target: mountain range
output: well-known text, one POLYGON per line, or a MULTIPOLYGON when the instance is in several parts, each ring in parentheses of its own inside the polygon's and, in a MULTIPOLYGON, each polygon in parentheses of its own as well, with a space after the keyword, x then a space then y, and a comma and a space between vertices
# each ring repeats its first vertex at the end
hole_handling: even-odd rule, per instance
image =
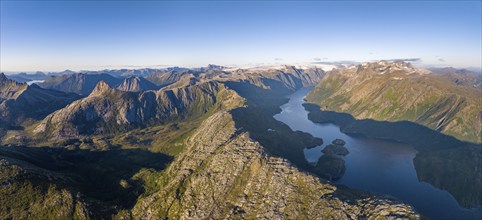
POLYGON ((206 83, 167 90, 136 92, 123 91, 112 88, 104 81, 100 81, 91 93, 87 97, 72 103, 67 107, 52 114, 47 117, 35 128, 34 132, 44 137, 46 133, 52 136, 72 137, 75 138, 81 135, 87 135, 111 132, 121 128, 125 129, 153 124, 157 124, 178 119, 204 114, 215 104, 216 98, 222 87, 213 82, 206 83))
POLYGON ((114 87, 118 86, 122 83, 122 79, 114 77, 108 74, 94 74, 76 73, 74 74, 65 75, 57 76, 51 76, 47 78, 44 82, 37 84, 42 88, 58 90, 59 91, 75 93, 80 95, 85 96, 91 93, 94 88, 99 81, 103 81, 108 84, 114 87))
POLYGON ((58 109, 62 108, 81 97, 71 93, 66 93, 54 90, 44 89, 34 84, 29 86, 25 83, 19 83, 9 79, 2 73, 0 73, 0 129, 17 128, 21 128, 22 125, 28 125, 33 121, 41 119, 58 109))
MULTIPOLYGON (((28 213, 32 216, 50 218, 150 218, 319 218, 323 217, 344 218, 366 218, 380 216, 402 216, 415 218, 419 216, 411 207, 389 198, 337 187, 327 181, 300 170, 299 166, 308 168, 299 156, 304 146, 312 144, 310 135, 293 131, 270 116, 285 99, 277 94, 286 94, 304 86, 316 84, 323 76, 323 70, 288 69, 264 72, 252 71, 227 72, 212 68, 204 72, 190 73, 157 90, 136 91, 144 79, 130 78, 122 83, 110 85, 102 79, 90 90, 85 84, 101 77, 79 74, 48 81, 41 86, 77 92, 85 96, 35 122, 23 130, 3 137, 4 143, 55 147, 0 147, 2 172, 0 180, 9 184, 2 191, 0 201, 14 200, 0 208, 0 215, 7 218, 28 213), (282 132, 274 136, 258 129, 262 120, 264 126, 270 126, 282 132), (13 191, 17 192, 14 198, 10 196, 13 191), (348 202, 346 198, 352 198, 354 202, 348 202)), ((49 91, 34 85, 38 89, 49 91)))
MULTIPOLYGON (((296 131, 272 117, 287 100, 286 96, 303 87, 316 86, 306 99, 319 109, 351 114, 357 119, 371 119, 396 122, 404 120, 413 122, 436 133, 451 135, 463 141, 480 142, 480 125, 476 124, 481 112, 476 99, 480 91, 471 73, 450 71, 446 73, 417 68, 407 63, 382 61, 326 71, 317 67, 303 68, 288 66, 270 69, 229 69, 216 65, 195 69, 178 68, 161 70, 120 71, 113 75, 107 71, 74 73, 60 76, 50 76, 42 83, 30 85, 13 81, 0 74, 0 136, 1 140, 0 153, 0 218, 85 219, 260 219, 392 219, 420 219, 420 215, 413 207, 394 198, 349 188, 333 183, 324 173, 333 163, 311 166, 304 157, 304 149, 322 144, 323 140, 300 131, 296 131)), ((437 164, 440 157, 435 157, 428 151, 424 151, 415 161, 420 172, 425 172, 432 163, 437 164)), ((461 148, 444 148, 450 154, 463 155, 471 164, 474 160, 469 155, 479 155, 461 148)), ((439 180, 440 185, 452 192, 453 185, 439 180)), ((478 203, 474 196, 467 203, 478 203)), ((429 177, 423 176, 426 181, 436 181, 429 177)), ((445 170, 436 171, 445 176, 445 170)))

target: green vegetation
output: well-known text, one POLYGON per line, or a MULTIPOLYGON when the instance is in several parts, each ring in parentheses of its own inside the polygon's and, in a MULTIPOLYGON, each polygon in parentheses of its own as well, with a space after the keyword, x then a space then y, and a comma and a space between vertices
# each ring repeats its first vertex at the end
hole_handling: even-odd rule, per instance
POLYGON ((353 74, 353 69, 338 70, 330 73, 306 97, 308 102, 319 105, 322 110, 326 110, 349 113, 358 119, 372 119, 380 121, 411 121, 428 127, 432 129, 455 137, 461 140, 477 143, 482 143, 481 117, 482 107, 480 103, 480 90, 469 86, 457 85, 443 77, 435 74, 421 75, 416 74, 408 75, 403 72, 395 72, 388 74, 380 74, 374 69, 360 67, 359 71, 353 74))
MULTIPOLYGON (((1 147, 0 156, 5 158, 2 162, 6 164, 13 163, 18 165, 7 166, 8 169, 2 170, 3 181, 10 183, 3 190, 18 189, 18 196, 24 199, 15 200, 20 206, 34 202, 42 203, 47 199, 63 199, 62 203, 71 203, 75 206, 75 198, 70 198, 74 195, 78 195, 91 205, 92 216, 108 216, 122 209, 128 209, 133 206, 137 198, 144 190, 140 181, 133 176, 144 169, 162 170, 172 158, 166 155, 137 149, 124 150, 118 149, 112 149, 105 151, 96 151, 75 149, 53 148, 1 147)), ((49 213, 64 212, 53 206, 49 213)), ((29 206, 34 212, 38 212, 42 207, 29 206)), ((3 199, 9 199, 7 190, 4 195, 3 199)), ((19 210, 12 207, 12 211, 19 210)), ((4 216, 12 214, 7 212, 4 216)))
POLYGON ((305 104, 305 108, 309 111, 309 119, 315 122, 322 123, 330 122, 339 125, 341 130, 346 133, 359 134, 369 137, 394 140, 407 143, 417 148, 419 152, 415 158, 414 163, 417 174, 420 181, 425 181, 439 188, 446 190, 454 196, 462 207, 477 207, 481 204, 482 196, 480 192, 480 185, 482 185, 482 178, 479 171, 482 170, 482 149, 480 145, 464 142, 457 139, 412 122, 384 122, 368 119, 358 120, 349 114, 330 111, 321 111, 319 105, 305 104))
MULTIPOLYGON (((348 212, 355 216, 361 216, 360 208, 339 198, 335 192, 341 191, 326 181, 299 170, 313 171, 303 157, 303 148, 320 144, 322 140, 305 133, 292 131, 289 127, 273 119, 272 115, 279 111, 279 106, 287 100, 284 96, 309 81, 298 79, 294 75, 277 73, 272 77, 280 79, 253 79, 245 81, 201 82, 179 88, 172 86, 156 93, 156 118, 144 118, 134 123, 117 123, 122 120, 150 113, 142 108, 133 116, 131 110, 150 102, 138 102, 143 98, 150 99, 154 92, 140 93, 114 91, 103 85, 95 89, 94 94, 49 116, 42 122, 16 133, 9 133, 11 137, 23 135, 23 140, 12 138, 12 143, 27 144, 32 147, 13 146, 0 148, 0 165, 8 163, 9 169, 0 169, 0 184, 12 187, 1 188, 0 201, 2 205, 18 196, 18 203, 0 207, 0 218, 16 218, 18 213, 27 210, 25 218, 62 219, 110 219, 249 218, 289 218, 346 218, 348 212), (85 120, 98 112, 114 117, 107 120, 85 120), (44 132, 34 132, 42 124, 46 125, 44 132), (250 82, 255 80, 260 86, 256 86, 250 82)), ((383 207, 390 205, 372 196, 351 197, 360 203, 383 207)), ((410 207, 400 204, 401 209, 389 211, 401 216, 412 215, 418 217, 410 207)), ((365 216, 378 216, 381 212, 371 212, 365 216)))
POLYGON ((479 171, 482 169, 482 151, 480 146, 470 146, 468 147, 463 147, 431 151, 418 153, 414 159, 414 163, 417 173, 418 178, 422 181, 428 182, 438 188, 446 190, 452 194, 463 207, 479 207, 482 202, 482 172, 479 171))

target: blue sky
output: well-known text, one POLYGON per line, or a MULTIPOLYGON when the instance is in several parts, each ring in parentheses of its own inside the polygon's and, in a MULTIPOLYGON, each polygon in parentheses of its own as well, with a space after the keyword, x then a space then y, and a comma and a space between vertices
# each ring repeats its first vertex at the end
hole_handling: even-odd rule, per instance
POLYGON ((209 2, 195 1, 122 1, 118 2, 106 1, 1 1, 0 12, 0 70, 5 72, 12 71, 58 71, 66 69, 81 70, 91 70, 129 66, 134 67, 152 67, 164 65, 193 66, 204 66, 211 63, 223 65, 242 65, 256 63, 281 63, 342 60, 365 61, 381 59, 420 58, 423 65, 466 67, 482 67, 481 1, 388 1, 340 1, 280 1, 213 1, 209 2))

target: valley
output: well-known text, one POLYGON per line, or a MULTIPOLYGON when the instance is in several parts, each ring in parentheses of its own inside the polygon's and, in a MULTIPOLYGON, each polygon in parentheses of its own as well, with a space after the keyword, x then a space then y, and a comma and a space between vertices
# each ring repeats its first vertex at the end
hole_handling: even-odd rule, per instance
POLYGON ((0 0, 0 220, 185 220, 216 219, 305 220, 482 220, 482 12, 482 0, 459 1, 310 1, 211 1, 135 0, 109 1, 75 0, 50 1, 0 0))
POLYGON ((324 82, 339 70, 327 71, 317 67, 299 68, 288 66, 272 69, 244 69, 228 70, 223 67, 212 65, 205 68, 165 70, 145 75, 129 75, 120 77, 102 72, 52 76, 39 86, 22 84, 3 78, 2 99, 21 103, 14 92, 18 86, 56 93, 73 99, 67 104, 54 106, 43 115, 22 120, 9 120, 10 127, 5 127, 1 136, 0 158, 2 191, 0 201, 4 205, 11 199, 17 202, 0 207, 0 216, 6 218, 32 216, 43 218, 107 219, 134 219, 267 218, 307 219, 324 218, 348 219, 361 218, 394 218, 417 219, 425 216, 438 218, 449 217, 477 218, 481 214, 480 209, 465 209, 481 206, 477 185, 480 181, 477 146, 416 123, 364 121, 342 112, 327 111, 319 106, 317 97, 324 82), (321 148, 339 138, 334 150, 340 141, 348 151, 335 155, 321 152, 321 148), (464 162, 449 161, 449 168, 436 166, 448 156, 464 158, 464 162), (387 131, 413 128, 425 138, 409 133, 387 131), (407 144, 378 140, 372 138, 396 140, 407 144), (449 180, 455 175, 466 182, 449 180), (365 138, 349 136, 355 134, 367 136, 365 138), (416 198, 416 194, 425 194, 427 197, 416 198), (444 212, 436 212, 440 207, 444 207, 444 212), (337 125, 318 124, 329 122, 337 125), (308 102, 302 101, 306 94, 308 102), (425 170, 436 170, 434 174, 425 170))
POLYGON ((322 138, 326 143, 312 148, 306 148, 304 152, 306 160, 315 165, 323 154, 321 150, 333 140, 339 138, 346 141, 346 146, 350 153, 343 157, 346 170, 340 179, 333 182, 345 185, 351 188, 360 189, 391 195, 411 204, 422 214, 433 219, 478 219, 482 214, 482 207, 477 204, 480 199, 476 193, 462 195, 453 188, 463 188, 475 193, 478 188, 470 188, 481 184, 476 178, 465 183, 467 176, 477 176, 477 173, 464 174, 465 178, 461 177, 454 179, 443 175, 443 169, 448 169, 457 172, 464 170, 469 170, 476 164, 465 164, 459 160, 457 171, 452 168, 445 167, 441 169, 430 165, 423 165, 419 163, 429 163, 436 160, 425 159, 426 155, 436 156, 429 152, 420 154, 414 147, 407 144, 386 140, 363 137, 352 133, 346 134, 335 124, 329 122, 315 123, 308 119, 310 113, 303 106, 305 97, 312 89, 307 87, 289 95, 290 101, 281 106, 282 111, 274 117, 290 126, 291 129, 307 132, 316 137, 322 138), (442 187, 436 182, 446 182, 451 181, 453 185, 447 189, 442 187), (442 172, 434 175, 426 174, 423 170, 438 171, 442 172), (472 198, 475 208, 465 207, 472 198), (440 177, 436 180, 428 179, 425 175, 440 177))

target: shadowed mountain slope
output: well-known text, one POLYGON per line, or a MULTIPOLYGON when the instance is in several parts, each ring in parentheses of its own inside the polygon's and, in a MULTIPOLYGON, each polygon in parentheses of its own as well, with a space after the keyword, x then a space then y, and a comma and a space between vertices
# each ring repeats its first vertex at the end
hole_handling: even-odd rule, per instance
POLYGON ((18 125, 28 120, 38 120, 43 118, 47 115, 58 109, 62 108, 80 97, 76 94, 60 92, 58 91, 41 88, 35 84, 30 86, 25 83, 20 83, 7 79, 3 73, 0 73, 0 120, 1 124, 0 127, 5 127, 18 125))
POLYGON ((98 82, 103 81, 112 87, 117 87, 122 83, 122 79, 114 77, 108 74, 94 74, 77 73, 73 74, 57 76, 51 76, 47 78, 44 82, 38 85, 43 88, 52 89, 65 92, 75 93, 84 96, 90 94, 97 84, 98 82))

